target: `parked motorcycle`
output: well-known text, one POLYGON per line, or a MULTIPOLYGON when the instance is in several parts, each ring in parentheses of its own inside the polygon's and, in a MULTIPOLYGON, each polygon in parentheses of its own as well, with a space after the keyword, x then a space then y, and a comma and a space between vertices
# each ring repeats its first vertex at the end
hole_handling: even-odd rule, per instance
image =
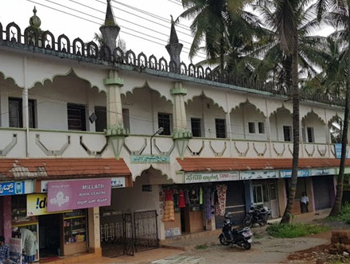
POLYGON ((243 221, 243 226, 246 227, 250 227, 254 225, 254 224, 258 224, 261 226, 263 226, 267 224, 267 221, 268 219, 271 215, 271 210, 265 206, 266 207, 258 208, 252 206, 249 211, 247 215, 245 217, 243 221))
POLYGON ((251 248, 252 239, 253 235, 249 227, 246 227, 242 229, 234 229, 232 223, 229 213, 226 213, 224 217, 225 217, 224 224, 222 228, 222 232, 219 237, 219 240, 221 244, 227 246, 231 244, 233 245, 237 245, 247 250, 251 248))

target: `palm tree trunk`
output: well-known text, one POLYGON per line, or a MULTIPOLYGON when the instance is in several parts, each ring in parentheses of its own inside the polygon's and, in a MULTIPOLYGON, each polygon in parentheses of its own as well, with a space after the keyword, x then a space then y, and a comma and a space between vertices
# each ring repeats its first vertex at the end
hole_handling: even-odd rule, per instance
POLYGON ((300 128, 299 113, 299 99, 298 76, 298 48, 297 39, 295 36, 296 45, 295 43, 294 50, 292 56, 292 78, 293 100, 293 154, 292 169, 292 173, 290 182, 289 187, 289 191, 287 201, 287 205, 283 216, 280 223, 290 223, 292 210, 293 205, 296 192, 297 184, 298 169, 299 157, 299 132, 300 128))
MULTIPOLYGON (((337 179, 337 183, 336 192, 335 202, 330 213, 330 216, 335 216, 339 214, 341 210, 343 191, 344 174, 345 166, 346 152, 348 140, 348 132, 349 114, 350 106, 349 108, 350 90, 350 76, 348 73, 346 87, 345 105, 344 122, 342 136, 342 142, 341 157, 339 170, 339 174, 337 179)), ((350 54, 348 51, 348 71, 349 73, 350 65, 350 54)), ((350 31, 350 16, 348 19, 348 35, 350 31)))

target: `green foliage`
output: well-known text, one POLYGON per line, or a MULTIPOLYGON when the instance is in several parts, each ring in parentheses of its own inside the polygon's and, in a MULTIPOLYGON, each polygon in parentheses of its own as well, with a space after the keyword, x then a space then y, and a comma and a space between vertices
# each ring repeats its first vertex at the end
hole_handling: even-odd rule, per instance
POLYGON ((296 223, 292 224, 274 224, 268 227, 267 230, 268 234, 274 237, 285 238, 290 238, 301 237, 328 231, 329 227, 321 225, 312 225, 300 223, 296 223))
POLYGON ((347 223, 345 224, 350 224, 350 203, 348 202, 346 202, 342 207, 340 213, 336 216, 331 216, 327 218, 327 220, 334 221, 341 221, 347 223))
POLYGON ((205 250, 209 247, 208 246, 207 244, 202 244, 204 245, 198 245, 194 248, 197 250, 205 250))

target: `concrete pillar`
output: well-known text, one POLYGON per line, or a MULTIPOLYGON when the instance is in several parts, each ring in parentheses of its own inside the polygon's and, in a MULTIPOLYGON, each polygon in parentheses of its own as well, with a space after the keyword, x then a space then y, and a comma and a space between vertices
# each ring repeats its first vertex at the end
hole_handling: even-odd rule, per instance
POLYGON ((122 104, 121 99, 121 94, 120 89, 123 85, 123 79, 119 77, 118 72, 114 70, 110 70, 108 76, 109 77, 104 80, 104 83, 107 88, 107 128, 111 127, 112 126, 123 126, 122 104))
POLYGON ((0 197, 0 235, 4 235, 6 243, 8 243, 10 237, 12 237, 12 232, 11 228, 12 222, 12 216, 11 207, 12 209, 11 200, 11 196, 4 196, 0 197))
POLYGON ((99 207, 95 207, 93 208, 89 208, 88 211, 89 234, 89 252, 95 253, 96 254, 100 256, 102 256, 102 251, 100 241, 100 220, 99 207))
POLYGON ((182 86, 182 83, 178 82, 176 82, 174 86, 174 88, 172 88, 171 93, 172 94, 174 99, 173 110, 174 119, 173 122, 174 131, 178 131, 185 130, 187 127, 187 119, 186 114, 184 97, 187 93, 187 89, 182 86))

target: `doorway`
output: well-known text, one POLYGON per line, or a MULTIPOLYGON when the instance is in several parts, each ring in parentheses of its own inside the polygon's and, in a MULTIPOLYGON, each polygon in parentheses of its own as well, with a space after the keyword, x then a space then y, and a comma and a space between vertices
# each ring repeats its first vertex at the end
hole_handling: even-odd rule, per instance
POLYGON ((61 251, 60 248, 60 244, 61 238, 60 234, 61 230, 61 214, 53 214, 51 215, 45 215, 39 216, 39 243, 40 257, 43 258, 59 256, 61 251))

